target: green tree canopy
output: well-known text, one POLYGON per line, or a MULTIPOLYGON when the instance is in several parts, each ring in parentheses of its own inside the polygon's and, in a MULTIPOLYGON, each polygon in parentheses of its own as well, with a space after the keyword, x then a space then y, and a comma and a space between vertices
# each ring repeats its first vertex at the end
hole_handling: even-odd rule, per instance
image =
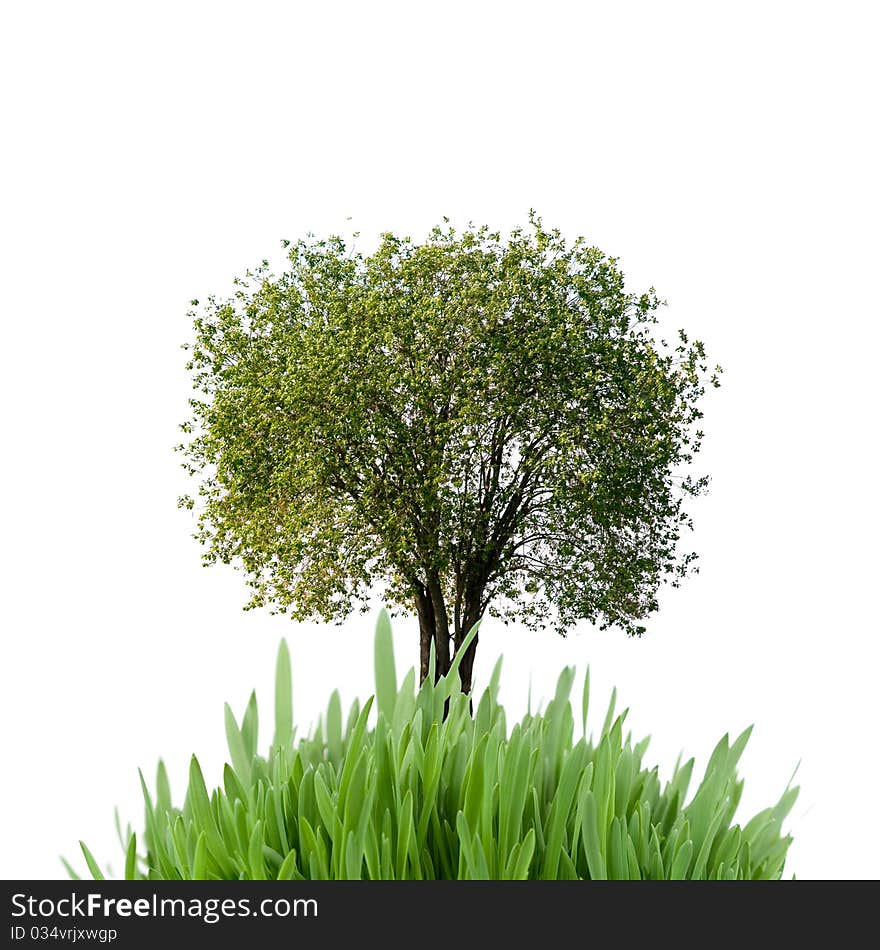
MULTIPOLYGON (((184 464, 200 481, 197 537, 207 546, 204 561, 234 563, 245 571, 253 595, 247 607, 266 605, 301 619, 341 620, 381 584, 390 603, 419 613, 423 678, 433 642, 439 673, 447 669, 455 648, 490 605, 504 618, 563 631, 580 619, 640 634, 664 580, 675 584, 690 570, 695 554, 679 551, 680 534, 691 523, 683 504, 707 484, 687 471, 703 435, 696 427, 706 384, 717 385, 717 369, 709 375, 702 344, 680 332, 674 346, 658 338, 656 293, 629 294, 617 262, 580 238, 570 243, 533 215, 505 238, 483 226, 456 231, 446 219, 421 244, 386 232, 374 253, 364 254, 337 237, 286 242, 288 265, 276 276, 266 262, 237 281, 232 297, 193 304, 194 335, 189 363, 195 389, 184 464)), ((470 688, 475 642, 460 665, 464 687, 470 688)))

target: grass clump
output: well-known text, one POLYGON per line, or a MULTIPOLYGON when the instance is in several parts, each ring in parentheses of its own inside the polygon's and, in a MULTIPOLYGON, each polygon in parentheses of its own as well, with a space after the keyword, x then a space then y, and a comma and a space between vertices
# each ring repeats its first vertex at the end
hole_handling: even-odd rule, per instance
MULTIPOLYGON (((791 838, 782 834, 782 823, 797 797, 797 788, 786 789, 779 802, 741 826, 733 821, 743 786, 735 771, 751 730, 730 743, 726 736, 717 744, 697 791, 688 799, 694 761, 678 764, 666 784, 642 762, 649 740, 634 743, 624 731, 625 712, 615 717, 615 694, 597 738, 586 734, 590 674, 585 675, 577 736, 570 698, 575 668, 562 671, 554 697, 543 714, 528 714, 508 731, 504 709, 498 702, 500 660, 474 710, 460 688, 456 665, 434 685, 432 676, 417 689, 413 669, 398 688, 388 616, 383 612, 377 622, 375 646, 376 693, 362 708, 356 700, 345 718, 337 691, 332 694, 325 716, 311 735, 297 739, 293 724, 290 658, 283 640, 277 660, 274 738, 266 756, 259 755, 257 701, 253 694, 239 725, 228 705, 225 712, 230 761, 224 768, 222 787, 209 791, 196 757, 191 760, 188 789, 181 807, 175 807, 161 761, 154 796, 141 777, 146 809, 145 833, 121 832, 126 879, 773 879, 781 877, 791 838)), ((99 865, 83 843, 83 852, 92 877, 103 877, 99 865)))

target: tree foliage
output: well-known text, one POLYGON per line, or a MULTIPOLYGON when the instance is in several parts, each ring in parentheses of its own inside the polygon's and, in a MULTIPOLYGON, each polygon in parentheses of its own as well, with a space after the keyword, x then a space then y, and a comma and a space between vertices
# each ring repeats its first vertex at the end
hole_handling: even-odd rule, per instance
MULTIPOLYGON (((200 481, 197 537, 208 547, 203 558, 243 567, 253 594, 248 607, 267 605, 298 618, 342 619, 381 582, 387 601, 419 612, 424 677, 430 643, 435 643, 440 671, 490 603, 502 617, 563 631, 580 619, 641 634, 664 580, 675 584, 690 570, 695 554, 678 550, 682 532, 690 523, 684 502, 704 490, 707 481, 688 468, 700 445, 701 396, 718 375, 707 368, 703 345, 680 332, 673 346, 659 338, 655 292, 630 293, 617 262, 580 238, 570 243, 532 214, 528 225, 503 236, 476 225, 457 232, 445 218, 421 243, 386 232, 370 254, 337 237, 286 242, 287 264, 276 276, 266 262, 237 281, 233 296, 193 303, 195 339, 189 346, 194 387, 185 465, 200 481)), ((461 675, 469 688, 473 648, 461 675)))

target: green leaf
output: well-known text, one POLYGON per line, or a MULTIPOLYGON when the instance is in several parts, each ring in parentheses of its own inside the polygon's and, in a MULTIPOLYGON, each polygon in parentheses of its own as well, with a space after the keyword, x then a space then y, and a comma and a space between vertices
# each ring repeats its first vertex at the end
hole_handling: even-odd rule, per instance
POLYGON ((531 861, 534 853, 536 840, 534 828, 530 828, 520 846, 520 850, 515 863, 511 878, 515 880, 524 880, 528 879, 528 874, 531 861))
POLYGON ((206 846, 209 853, 225 875, 231 873, 232 867, 224 842, 214 817, 202 774, 197 758, 193 755, 191 759, 190 768, 189 799, 196 820, 199 826, 206 834, 206 846))
MULTIPOLYGON (((247 802, 248 798, 248 794, 234 770, 227 762, 224 766, 224 787, 226 795, 231 803, 238 799, 247 802)), ((243 755, 243 743, 242 743, 241 751, 243 755)))
POLYGON ((124 874, 125 880, 134 880, 136 876, 136 838, 135 834, 131 834, 126 851, 125 868, 124 874))
POLYGON ((93 856, 83 841, 80 841, 80 846, 90 872, 94 880, 104 880, 105 878, 93 856))
POLYGON ((205 831, 201 831, 198 836, 193 859, 192 876, 192 880, 208 880, 207 865, 208 858, 206 841, 207 836, 205 831))
POLYGON ((581 774, 580 758, 572 754, 565 763, 549 814, 546 832, 546 846, 542 871, 542 878, 552 880, 556 879, 563 847, 565 830, 574 796, 581 774))
POLYGON ((602 737, 606 736, 610 731, 614 716, 614 712, 616 704, 617 694, 616 686, 614 689, 613 687, 608 709, 603 724, 601 734, 602 737))
POLYGON ((286 640, 282 639, 279 647, 276 664, 275 689, 275 732, 272 745, 286 747, 293 742, 293 717, 292 678, 290 657, 286 640))
POLYGON ((160 758, 157 769, 157 804, 163 811, 170 811, 172 807, 172 802, 169 782, 166 769, 164 762, 160 758))
POLYGON ((406 863, 410 848, 410 842, 415 833, 413 825, 413 798, 411 790, 407 790, 403 800, 399 820, 395 867, 396 879, 401 880, 405 878, 406 863))
POLYGON ((256 694, 252 691, 242 722, 241 731, 241 735, 244 742, 245 750, 248 761, 252 761, 257 752, 258 738, 258 715, 256 694))
POLYGON ((693 851, 693 842, 688 838, 681 846, 676 853, 673 862, 670 875, 670 880, 682 880, 686 879, 693 851))
POLYGON ((581 832, 581 836, 588 864, 591 880, 606 880, 608 876, 603 845, 604 837, 599 832, 600 812, 595 797, 591 791, 587 791, 584 798, 583 815, 583 824, 581 832))
POLYGON ((262 823, 259 819, 254 826, 249 842, 248 851, 248 862, 250 874, 252 880, 266 880, 265 867, 265 863, 263 855, 263 844, 262 823))
POLYGON ((582 697, 582 729, 583 735, 586 739, 587 733, 587 723, 589 706, 590 690, 590 670, 588 666, 585 673, 582 697))
POLYGON ((468 878, 472 880, 489 880, 489 872, 484 853, 479 839, 471 833, 467 819, 463 812, 459 811, 456 820, 456 826, 461 846, 461 852, 468 878))
POLYGON ((348 880, 360 880, 362 876, 361 872, 363 860, 363 852, 358 846, 354 831, 347 834, 345 849, 345 873, 344 878, 348 880))
POLYGON ((335 826, 338 821, 337 812, 320 772, 316 772, 314 780, 314 788, 316 801, 321 819, 332 840, 334 840, 335 826))
POLYGON ((329 701, 326 720, 326 736, 328 759, 336 765, 342 760, 343 754, 342 710, 340 697, 338 691, 334 690, 329 701))
POLYGON ((302 877, 298 870, 297 863, 297 851, 291 850, 285 858, 277 875, 277 880, 301 880, 302 877))
POLYGON ((248 745, 239 729, 233 713, 229 705, 225 704, 224 708, 227 743, 234 771, 240 778, 245 788, 251 785, 251 766, 252 756, 248 751, 248 745))
MULTIPOLYGON (((164 844, 164 839, 157 818, 157 811, 154 807, 142 773, 139 769, 138 772, 139 778, 145 805, 146 831, 145 840, 148 848, 154 852, 156 865, 153 869, 154 874, 163 879, 169 879, 173 877, 173 866, 164 844)), ((158 809, 160 814, 167 815, 167 811, 158 809)))
POLYGON ((393 643, 390 622, 387 612, 383 609, 380 613, 376 624, 374 653, 376 696, 378 712, 384 715, 388 722, 392 722, 397 694, 397 682, 395 666, 393 643))

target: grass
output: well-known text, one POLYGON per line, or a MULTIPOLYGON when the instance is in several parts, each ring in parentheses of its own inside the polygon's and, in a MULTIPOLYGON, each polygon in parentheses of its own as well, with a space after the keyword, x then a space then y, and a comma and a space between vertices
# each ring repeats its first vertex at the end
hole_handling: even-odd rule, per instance
MULTIPOLYGON (((266 756, 258 754, 258 709, 253 693, 240 723, 226 705, 225 721, 230 760, 224 767, 222 786, 209 791, 196 756, 191 759, 188 788, 181 807, 174 807, 165 768, 160 761, 153 793, 141 777, 146 813, 145 831, 139 835, 118 825, 128 879, 779 879, 791 840, 781 829, 799 790, 789 787, 778 802, 741 826, 733 821, 744 785, 735 772, 751 731, 718 742, 695 793, 687 798, 695 761, 678 764, 667 783, 642 763, 649 740, 634 743, 624 731, 625 712, 615 717, 615 693, 597 737, 588 735, 589 670, 585 676, 577 724, 570 700, 575 669, 563 669, 554 697, 543 714, 528 714, 508 731, 504 709, 498 702, 500 659, 472 715, 468 697, 461 693, 456 665, 436 684, 427 681, 417 689, 413 669, 398 687, 388 616, 381 612, 375 634, 375 693, 362 708, 356 700, 345 717, 337 691, 332 694, 325 716, 311 735, 297 739, 293 718, 290 657, 283 640, 277 658, 274 735, 266 756)), ((84 843, 80 843, 90 875, 101 880, 102 870, 84 843)))

